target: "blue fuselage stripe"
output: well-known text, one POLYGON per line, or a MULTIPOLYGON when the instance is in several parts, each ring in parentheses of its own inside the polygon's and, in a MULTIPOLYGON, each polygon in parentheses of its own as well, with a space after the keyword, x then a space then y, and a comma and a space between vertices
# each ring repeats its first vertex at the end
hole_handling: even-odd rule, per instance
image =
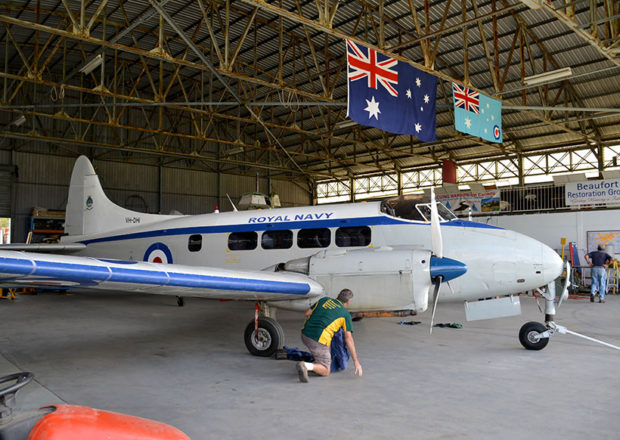
MULTIPOLYGON (((180 228, 162 229, 119 235, 114 235, 81 241, 81 243, 86 244, 148 238, 182 235, 226 233, 239 232, 255 232, 269 230, 291 230, 311 228, 333 228, 347 226, 405 225, 426 226, 430 223, 405 221, 387 216, 378 216, 374 217, 366 217, 322 220, 300 221, 269 223, 257 223, 211 226, 200 226, 180 228)), ((492 229, 501 229, 494 226, 479 223, 460 220, 441 223, 441 227, 458 227, 492 229)))
POLYGON ((90 284, 108 282, 191 288, 257 292, 284 294, 306 295, 310 290, 309 284, 282 281, 247 278, 239 278, 171 272, 96 266, 56 262, 7 258, 0 258, 0 265, 6 274, 30 275, 32 277, 43 277, 48 279, 90 284))

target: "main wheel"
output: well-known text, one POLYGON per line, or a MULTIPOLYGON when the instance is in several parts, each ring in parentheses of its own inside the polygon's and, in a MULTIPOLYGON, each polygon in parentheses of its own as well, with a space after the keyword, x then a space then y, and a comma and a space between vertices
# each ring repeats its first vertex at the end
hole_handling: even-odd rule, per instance
POLYGON ((250 321, 245 330, 244 335, 245 344, 250 353, 255 356, 268 357, 273 355, 277 350, 283 346, 284 342, 284 334, 282 328, 278 322, 271 318, 265 317, 260 317, 258 321, 258 328, 256 332, 254 320, 250 321))
POLYGON ((519 339, 524 348, 531 350, 541 350, 546 347, 549 341, 549 337, 542 337, 539 335, 549 330, 544 325, 538 322, 528 322, 522 326, 519 332, 519 339))

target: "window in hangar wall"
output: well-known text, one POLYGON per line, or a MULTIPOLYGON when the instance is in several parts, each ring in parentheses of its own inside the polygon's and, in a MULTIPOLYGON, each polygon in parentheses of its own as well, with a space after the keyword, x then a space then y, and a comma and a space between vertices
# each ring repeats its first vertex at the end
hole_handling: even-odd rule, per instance
MULTIPOLYGON (((552 184, 554 175, 584 173, 587 178, 598 178, 599 167, 597 155, 588 147, 569 150, 526 155, 523 159, 523 179, 525 184, 552 184)), ((378 176, 364 176, 346 180, 318 182, 316 188, 317 204, 342 202, 398 195, 398 173, 386 173, 378 176)), ((461 164, 457 168, 457 184, 464 186, 475 182, 494 184, 498 186, 517 186, 519 182, 518 162, 516 158, 502 159, 461 164)), ((402 172, 400 176, 401 191, 406 194, 420 192, 425 188, 442 185, 442 170, 438 166, 433 168, 402 172)), ((607 171, 620 169, 620 145, 603 146, 603 168, 607 171)))

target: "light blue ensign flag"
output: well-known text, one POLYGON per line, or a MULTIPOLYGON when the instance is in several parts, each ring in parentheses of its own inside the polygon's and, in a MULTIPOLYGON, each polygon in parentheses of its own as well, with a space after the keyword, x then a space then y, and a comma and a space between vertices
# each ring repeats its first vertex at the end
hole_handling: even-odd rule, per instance
POLYGON ((501 101, 489 97, 469 88, 453 83, 453 92, 455 123, 455 127, 458 131, 482 138, 491 142, 499 143, 503 142, 501 118, 501 101))

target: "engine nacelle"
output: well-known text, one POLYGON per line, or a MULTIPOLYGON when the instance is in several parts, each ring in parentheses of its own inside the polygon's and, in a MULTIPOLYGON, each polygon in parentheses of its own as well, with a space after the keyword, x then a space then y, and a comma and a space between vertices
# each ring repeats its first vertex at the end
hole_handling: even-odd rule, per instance
MULTIPOLYGON (((336 297, 342 289, 347 288, 354 292, 354 297, 349 308, 350 311, 396 310, 408 309, 423 313, 428 307, 429 290, 431 286, 430 271, 430 252, 424 250, 384 248, 375 249, 337 250, 324 250, 310 257, 293 260, 280 266, 280 269, 306 274, 323 286, 328 296, 336 297)), ((308 309, 309 300, 295 300, 273 304, 274 306, 288 309, 303 310, 308 309)))

